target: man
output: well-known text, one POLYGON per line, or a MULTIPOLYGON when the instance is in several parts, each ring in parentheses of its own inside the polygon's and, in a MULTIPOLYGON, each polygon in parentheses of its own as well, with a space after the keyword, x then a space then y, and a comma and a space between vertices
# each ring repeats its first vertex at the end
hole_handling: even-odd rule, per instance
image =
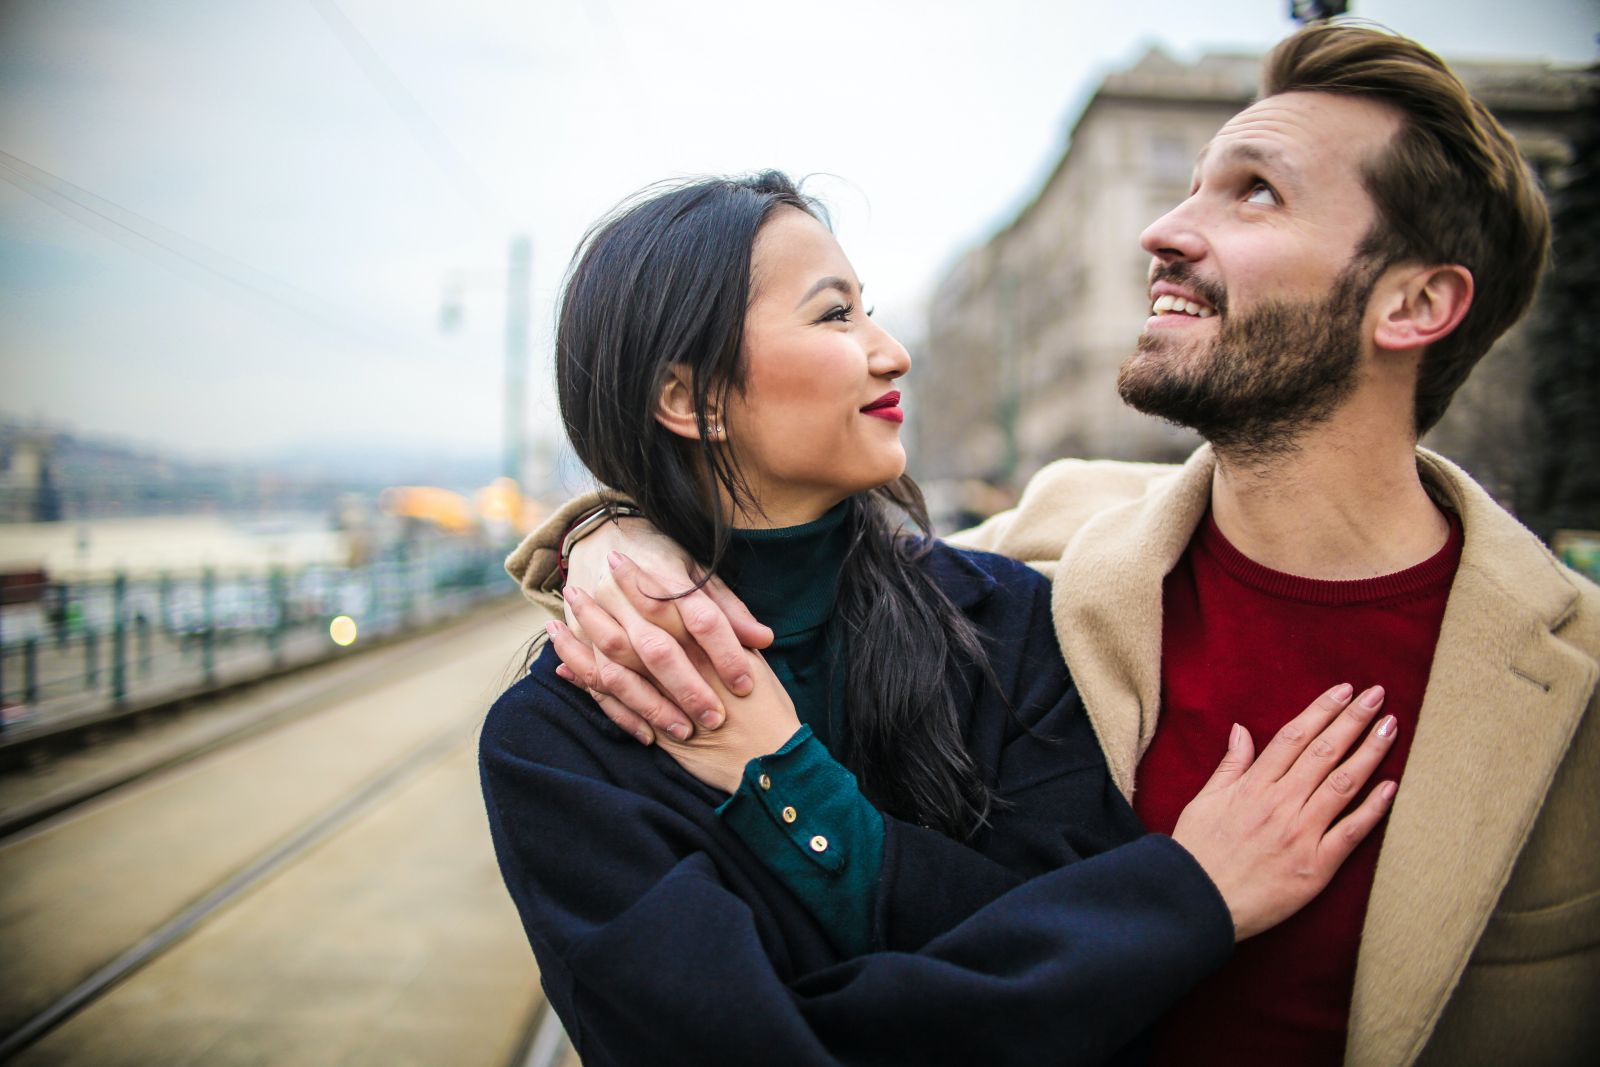
MULTIPOLYGON (((1335 678, 1385 686, 1402 738, 1378 772, 1401 782, 1389 823, 1360 847, 1323 896, 1288 923, 1251 942, 1168 1019, 1157 1045, 1162 1062, 1571 1062, 1600 1047, 1600 717, 1593 713, 1600 646, 1600 590, 1564 568, 1460 470, 1416 446, 1479 358, 1528 307, 1549 245, 1547 209, 1507 135, 1437 58, 1411 42, 1363 27, 1316 25, 1287 38, 1266 61, 1262 99, 1227 123, 1200 157, 1191 196, 1145 231, 1153 311, 1117 385, 1137 409, 1196 428, 1209 443, 1181 467, 1064 461, 1041 471, 1016 507, 954 541, 1026 559, 1053 574, 1058 637, 1117 780, 1151 829, 1165 832, 1215 764, 1230 721, 1271 734, 1299 693, 1335 678)), ((549 582, 545 559, 579 501, 507 562, 532 592, 549 582)), ((681 609, 725 678, 736 673, 732 634, 695 600, 681 609)), ((684 662, 654 670, 684 709, 710 708, 684 662)), ((676 709, 639 707, 656 729, 685 726, 676 709)))

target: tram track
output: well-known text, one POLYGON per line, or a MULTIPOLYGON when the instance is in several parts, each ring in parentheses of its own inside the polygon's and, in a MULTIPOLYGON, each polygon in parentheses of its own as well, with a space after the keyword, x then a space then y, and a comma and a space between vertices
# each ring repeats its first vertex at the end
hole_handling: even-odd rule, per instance
POLYGON ((0 1062, 5 1062, 76 1012, 167 950, 214 914, 308 851, 428 767, 436 763, 472 732, 458 727, 447 731, 334 806, 282 843, 262 853, 239 872, 205 894, 0 1041, 0 1062))
MULTIPOLYGON (((257 898, 294 879, 316 881, 310 870, 342 863, 358 899, 383 892, 385 852, 366 864, 337 856, 365 834, 420 789, 448 797, 457 822, 433 833, 435 850, 457 848, 467 829, 486 853, 486 830, 460 818, 464 763, 471 764, 472 740, 498 677, 469 700, 456 696, 448 714, 428 708, 451 688, 440 676, 487 676, 498 655, 474 648, 472 639, 435 634, 424 647, 338 682, 314 707, 288 708, 95 790, 0 840, 0 882, 10 870, 61 884, 60 894, 79 897, 63 906, 47 885, 0 890, 0 980, 23 990, 27 1010, 0 1021, 0 1061, 27 1061, 41 1043, 63 1044, 62 1033, 105 1028, 78 1024, 124 994, 118 993, 209 937, 224 945, 221 920, 257 908, 271 924, 273 907, 257 906, 257 898), (96 908, 116 907, 116 894, 83 889, 72 876, 73 849, 89 842, 113 855, 108 859, 89 853, 81 881, 90 884, 133 871, 126 856, 116 856, 118 831, 137 824, 131 809, 143 809, 147 820, 177 819, 176 840, 186 831, 230 837, 231 820, 196 817, 196 805, 228 802, 255 789, 240 805, 252 845, 215 860, 192 848, 172 863, 173 879, 128 895, 143 899, 138 917, 55 939, 80 921, 93 928, 96 908), (301 756, 326 755, 330 747, 350 753, 344 760, 325 760, 337 781, 309 787, 315 801, 279 815, 271 807, 296 800, 294 787, 262 790, 257 780, 282 773, 301 756), (30 962, 14 958, 30 953, 41 967, 59 950, 74 960, 30 983, 30 962), (403 698, 409 691, 416 696, 404 714, 372 705, 403 698), (386 727, 405 733, 403 746, 384 736, 386 727), (100 835, 85 833, 86 824, 104 822, 100 835), (449 774, 449 790, 436 783, 449 774)), ((528 959, 512 1045, 525 1050, 537 1006, 528 959)), ((482 856, 473 855, 471 893, 482 894, 482 856)), ((307 906, 304 929, 315 932, 322 907, 307 906)), ((502 634, 518 632, 524 615, 495 625, 502 634)), ((176 999, 205 1001, 203 991, 176 999)), ((410 820, 426 823, 425 807, 410 820)), ((484 910, 477 895, 472 911, 484 910)))
MULTIPOLYGON (((242 713, 214 724, 214 728, 192 730, 176 743, 156 744, 149 753, 127 759, 98 773, 83 775, 17 804, 0 800, 0 847, 20 833, 148 777, 172 769, 255 735, 317 712, 342 699, 348 699, 400 664, 411 663, 458 638, 459 625, 433 628, 406 639, 387 639, 383 645, 346 659, 316 662, 252 683, 236 683, 220 696, 239 689, 247 706, 242 713)), ((474 612, 467 621, 506 615, 508 610, 504 605, 474 612)), ((148 719, 163 715, 161 708, 142 712, 148 719)), ((147 735, 171 724, 161 723, 144 730, 147 735)), ((173 703, 191 706, 195 698, 186 698, 173 703)), ((179 710, 177 716, 196 714, 179 710)))

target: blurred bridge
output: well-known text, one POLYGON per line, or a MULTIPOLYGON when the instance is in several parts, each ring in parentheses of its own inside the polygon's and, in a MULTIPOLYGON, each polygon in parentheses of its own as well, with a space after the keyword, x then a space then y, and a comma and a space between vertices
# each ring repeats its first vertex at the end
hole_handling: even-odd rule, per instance
POLYGON ((443 628, 282 676, 173 712, 95 744, 52 753, 0 774, 0 1060, 25 1064, 429 1064, 558 1067, 577 1064, 541 1000, 532 956, 493 860, 475 772, 476 733, 487 706, 518 672, 542 618, 527 605, 485 604, 443 628))

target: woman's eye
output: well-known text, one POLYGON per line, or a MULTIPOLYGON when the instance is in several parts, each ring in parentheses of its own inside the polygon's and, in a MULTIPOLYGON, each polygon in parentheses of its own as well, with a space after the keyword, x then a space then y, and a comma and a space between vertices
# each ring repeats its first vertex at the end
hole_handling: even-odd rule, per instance
POLYGON ((1276 205, 1280 202, 1277 195, 1270 186, 1263 182, 1258 181, 1253 184, 1249 193, 1246 198, 1246 202, 1259 204, 1276 205))
POLYGON ((834 307, 822 316, 819 322, 848 322, 855 309, 853 303, 834 307))

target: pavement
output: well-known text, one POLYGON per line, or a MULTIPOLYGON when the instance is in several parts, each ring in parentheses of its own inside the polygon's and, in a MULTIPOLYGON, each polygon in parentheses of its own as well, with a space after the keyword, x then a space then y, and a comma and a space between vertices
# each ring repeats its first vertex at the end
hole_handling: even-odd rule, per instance
POLYGON ((7 778, 0 811, 131 774, 134 782, 0 842, 0 1028, 4 1035, 220 887, 247 875, 245 885, 173 944, 24 1050, 20 1064, 508 1064, 518 1057, 542 1006, 532 956, 492 858, 476 776, 476 729, 494 696, 514 677, 526 642, 543 620, 535 608, 488 609, 412 645, 397 645, 275 682, 206 709, 32 770, 27 790, 7 778), (252 875, 262 857, 276 854, 280 864, 252 875))

